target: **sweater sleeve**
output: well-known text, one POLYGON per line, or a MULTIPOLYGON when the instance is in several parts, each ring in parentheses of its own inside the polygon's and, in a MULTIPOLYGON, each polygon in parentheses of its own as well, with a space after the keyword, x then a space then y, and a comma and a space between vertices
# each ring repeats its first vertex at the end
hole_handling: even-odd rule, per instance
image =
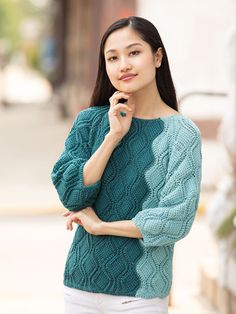
POLYGON ((62 203, 68 210, 77 211, 93 204, 95 201, 101 186, 101 179, 91 185, 84 185, 83 178, 83 169, 85 164, 91 155, 91 151, 89 143, 89 131, 92 125, 92 110, 89 108, 79 112, 75 120, 68 136, 65 142, 65 147, 63 152, 54 166, 51 174, 51 178, 62 203))
POLYGON ((148 208, 144 208, 132 219, 136 226, 144 237, 140 240, 145 247, 161 246, 173 244, 187 235, 190 230, 194 220, 198 204, 200 192, 201 174, 201 162, 202 158, 201 149, 201 139, 199 130, 194 128, 187 141, 185 136, 178 136, 179 139, 174 141, 170 154, 167 173, 165 182, 161 192, 159 200, 156 207, 148 208))

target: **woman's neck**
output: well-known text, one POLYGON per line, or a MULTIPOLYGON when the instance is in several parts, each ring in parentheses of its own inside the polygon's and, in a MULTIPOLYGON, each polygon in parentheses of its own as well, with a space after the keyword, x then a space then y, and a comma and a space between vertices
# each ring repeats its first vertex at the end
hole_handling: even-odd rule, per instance
POLYGON ((135 110, 133 115, 134 117, 145 118, 155 118, 160 116, 167 111, 169 107, 165 104, 161 98, 158 90, 156 87, 156 82, 154 87, 154 84, 139 91, 133 94, 130 100, 130 101, 134 102, 135 106, 135 110))

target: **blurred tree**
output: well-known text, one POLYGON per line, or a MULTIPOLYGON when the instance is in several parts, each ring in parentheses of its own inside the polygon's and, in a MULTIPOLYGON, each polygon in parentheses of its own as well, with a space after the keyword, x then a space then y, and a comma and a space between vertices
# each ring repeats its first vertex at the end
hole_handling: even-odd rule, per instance
POLYGON ((9 42, 10 46, 10 50, 12 51, 17 48, 20 42, 21 38, 19 30, 19 26, 22 20, 23 16, 20 6, 16 5, 16 1, 6 0, 0 0, 0 38, 7 39, 9 42))
POLYGON ((226 216, 220 225, 217 231, 217 234, 220 239, 223 239, 228 238, 230 241, 233 249, 234 248, 235 250, 236 246, 236 207, 234 207, 228 216, 226 216))
POLYGON ((48 6, 41 6, 35 5, 34 1, 30 0, 0 0, 0 41, 7 43, 8 49, 7 48, 8 57, 11 57, 11 55, 18 51, 22 51, 25 55, 28 63, 31 67, 39 69, 40 47, 40 37, 41 29, 45 27, 48 16, 47 12, 48 6))

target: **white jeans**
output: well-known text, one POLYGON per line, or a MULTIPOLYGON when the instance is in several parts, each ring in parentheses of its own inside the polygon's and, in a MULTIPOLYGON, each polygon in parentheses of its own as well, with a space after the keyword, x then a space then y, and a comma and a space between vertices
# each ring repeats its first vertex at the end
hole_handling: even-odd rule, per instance
POLYGON ((168 314, 168 297, 161 299, 159 298, 147 299, 135 297, 110 295, 99 293, 93 293, 72 288, 64 286, 65 313, 66 314, 113 314, 117 313, 146 314, 168 314))

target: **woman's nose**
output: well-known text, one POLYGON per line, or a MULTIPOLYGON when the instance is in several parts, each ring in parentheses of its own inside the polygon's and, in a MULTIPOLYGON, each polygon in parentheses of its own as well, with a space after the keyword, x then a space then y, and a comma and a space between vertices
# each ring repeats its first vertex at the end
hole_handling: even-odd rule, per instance
POLYGON ((124 72, 131 69, 132 67, 129 61, 130 60, 126 60, 128 59, 124 57, 125 58, 121 58, 120 61, 120 70, 124 72))

